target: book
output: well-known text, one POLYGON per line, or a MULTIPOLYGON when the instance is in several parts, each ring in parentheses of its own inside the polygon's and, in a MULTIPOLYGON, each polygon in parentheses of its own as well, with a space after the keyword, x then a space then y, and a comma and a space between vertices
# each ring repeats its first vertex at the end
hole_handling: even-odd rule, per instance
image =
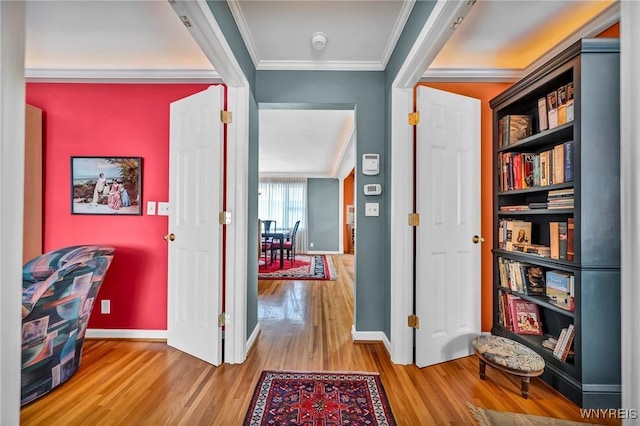
POLYGON ((522 188, 529 188, 534 186, 534 154, 530 153, 522 153, 522 188))
POLYGON ((526 279, 525 282, 525 294, 530 295, 546 295, 546 287, 545 283, 544 270, 540 266, 534 265, 524 265, 523 267, 525 274, 526 279))
POLYGON ((553 354, 556 358, 560 358, 563 346, 564 341, 565 342, 567 334, 567 328, 563 328, 557 340, 557 342, 554 349, 553 354))
POLYGON ((567 260, 567 233, 568 231, 567 222, 558 222, 558 229, 559 251, 559 259, 563 260, 567 260))
POLYGON ((550 257, 553 259, 559 259, 559 222, 549 222, 550 238, 550 257))
POLYGON ((564 147, 564 182, 573 182, 573 141, 567 141, 563 143, 564 147))
POLYGON ((540 160, 540 185, 545 186, 549 185, 549 160, 548 151, 544 151, 539 154, 540 160))
POLYGON ((571 348, 574 339, 575 333, 575 328, 574 324, 570 324, 567 331, 567 335, 564 342, 560 359, 565 362, 567 358, 571 348))
POLYGON ((533 166, 534 164, 533 173, 533 186, 539 186, 541 185, 540 180, 540 156, 537 154, 535 154, 533 160, 534 158, 534 161, 533 166))
POLYGON ((531 235, 532 223, 525 221, 515 220, 513 222, 512 239, 512 243, 527 244, 531 243, 531 235))
POLYGON ((557 92, 555 90, 547 95, 547 101, 548 121, 549 129, 554 129, 552 128, 558 127, 558 122, 557 99, 557 92))
POLYGON ((522 299, 513 299, 511 305, 511 315, 513 326, 513 331, 518 334, 542 335, 542 326, 540 320, 540 315, 538 305, 530 301, 522 299))
POLYGON ((575 218, 568 218, 567 221, 567 261, 574 261, 574 240, 575 222, 575 218))
POLYGON ((549 300, 549 302, 563 309, 572 310, 571 296, 573 276, 566 272, 554 270, 550 270, 546 272, 546 294, 549 300))
POLYGON ((566 117, 568 123, 574 120, 574 86, 572 81, 566 85, 566 97, 567 101, 566 108, 566 117))
POLYGON ((547 109, 547 102, 546 97, 542 97, 538 99, 538 128, 539 132, 545 131, 549 128, 548 124, 547 109))
POLYGON ((532 119, 531 115, 506 115, 503 119, 505 120, 503 125, 504 127, 504 133, 505 139, 503 142, 503 146, 508 146, 528 137, 532 135, 532 119))
POLYGON ((558 114, 558 125, 565 124, 567 122, 566 107, 566 101, 567 103, 566 94, 566 86, 564 85, 557 89, 557 93, 558 111, 557 116, 558 114))
POLYGON ((564 144, 559 144, 554 146, 553 151, 553 174, 552 172, 553 180, 553 184, 564 183, 564 167, 565 163, 564 152, 564 144))

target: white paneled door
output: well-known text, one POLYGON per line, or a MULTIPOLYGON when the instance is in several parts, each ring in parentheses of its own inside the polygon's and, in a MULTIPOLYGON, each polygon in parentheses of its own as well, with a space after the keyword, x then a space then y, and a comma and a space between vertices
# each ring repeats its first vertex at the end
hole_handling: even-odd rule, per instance
POLYGON ((223 108, 223 86, 212 86, 205 90, 170 104, 170 144, 169 197, 170 201, 168 234, 165 238, 168 242, 168 323, 167 344, 214 365, 219 365, 222 360, 222 331, 218 324, 218 316, 221 311, 222 283, 222 231, 218 216, 222 210, 223 160, 223 128, 220 118, 220 112, 223 108))
POLYGON ((423 367, 463 357, 473 353, 471 339, 481 331, 481 304, 480 245, 473 242, 474 235, 480 235, 480 100, 421 86, 417 89, 417 102, 420 119, 417 129, 416 162, 417 173, 416 182, 417 211, 420 215, 420 224, 416 229, 416 312, 420 321, 416 334, 416 365, 423 367))

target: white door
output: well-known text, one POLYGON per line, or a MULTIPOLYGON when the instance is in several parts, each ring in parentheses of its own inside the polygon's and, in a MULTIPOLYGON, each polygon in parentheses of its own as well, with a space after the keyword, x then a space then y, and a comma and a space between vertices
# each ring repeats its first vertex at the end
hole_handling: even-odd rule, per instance
POLYGON ((416 331, 416 365, 422 367, 451 360, 473 354, 471 339, 481 331, 480 246, 471 241, 480 230, 480 100, 420 86, 417 92, 417 102, 420 119, 417 129, 416 162, 417 174, 416 191, 417 211, 420 215, 420 223, 416 230, 416 313, 419 318, 419 327, 416 331))
POLYGON ((223 107, 223 86, 212 86, 206 90, 174 102, 170 106, 169 235, 173 234, 176 238, 168 243, 168 326, 167 341, 169 345, 214 365, 220 365, 222 357, 222 333, 218 325, 218 315, 221 311, 222 277, 222 232, 218 217, 222 210, 223 158, 223 129, 219 114, 223 107))

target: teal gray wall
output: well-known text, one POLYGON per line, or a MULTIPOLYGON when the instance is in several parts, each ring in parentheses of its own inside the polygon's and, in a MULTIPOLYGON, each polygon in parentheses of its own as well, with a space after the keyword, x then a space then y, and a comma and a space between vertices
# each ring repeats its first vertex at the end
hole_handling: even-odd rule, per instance
MULTIPOLYGON (((385 149, 385 93, 383 72, 327 71, 256 71, 256 98, 259 103, 334 103, 355 104, 355 110, 357 139, 356 148, 356 158, 360 159, 363 153, 377 153, 381 155, 381 171, 379 176, 365 176, 360 173, 360 160, 356 166, 358 186, 369 183, 382 183, 387 173, 388 162, 384 155, 385 149)), ((389 256, 388 215, 384 207, 387 196, 384 191, 382 196, 367 197, 367 202, 380 202, 381 213, 380 217, 364 217, 364 196, 356 194, 357 217, 356 260, 355 264, 357 280, 355 286, 355 326, 357 331, 375 331, 386 330, 388 335, 389 300, 389 274, 388 270, 389 256)))
POLYGON ((340 224, 339 217, 340 210, 339 203, 339 180, 335 179, 330 179, 310 178, 307 182, 308 218, 307 227, 309 247, 309 251, 337 252, 339 248, 339 228, 340 224))

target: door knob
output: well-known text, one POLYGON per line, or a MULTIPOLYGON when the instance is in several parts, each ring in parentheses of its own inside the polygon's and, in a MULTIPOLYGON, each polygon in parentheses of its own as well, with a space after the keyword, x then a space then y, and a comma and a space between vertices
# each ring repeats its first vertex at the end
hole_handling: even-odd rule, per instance
POLYGON ((477 244, 480 243, 484 243, 485 239, 484 238, 477 235, 474 235, 472 239, 473 243, 477 244))
POLYGON ((171 234, 168 234, 163 237, 165 241, 174 241, 175 239, 175 234, 173 233, 169 233, 171 234))

